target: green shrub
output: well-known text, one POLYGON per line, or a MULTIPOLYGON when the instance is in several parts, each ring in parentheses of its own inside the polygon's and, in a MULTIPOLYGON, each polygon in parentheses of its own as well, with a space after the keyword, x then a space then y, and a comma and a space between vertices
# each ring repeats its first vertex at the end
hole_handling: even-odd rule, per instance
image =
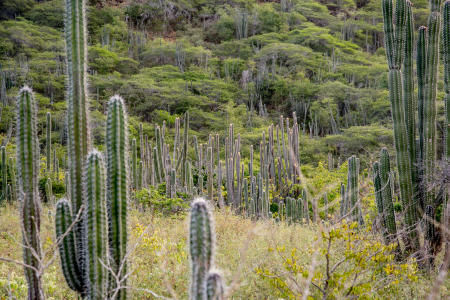
POLYGON ((179 213, 185 211, 189 208, 189 204, 181 198, 170 198, 165 195, 165 184, 161 184, 158 188, 151 187, 137 191, 134 196, 138 204, 145 208, 149 208, 155 212, 165 214, 170 214, 179 213))

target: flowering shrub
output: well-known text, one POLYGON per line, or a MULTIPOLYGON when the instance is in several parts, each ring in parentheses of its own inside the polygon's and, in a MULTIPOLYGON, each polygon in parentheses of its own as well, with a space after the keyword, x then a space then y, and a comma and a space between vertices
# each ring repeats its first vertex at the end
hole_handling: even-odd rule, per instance
POLYGON ((312 259, 306 263, 302 263, 302 254, 298 252, 296 248, 288 249, 283 246, 277 246, 276 249, 269 248, 269 252, 275 251, 281 257, 283 264, 281 269, 277 269, 268 264, 258 267, 256 273, 278 291, 280 297, 291 299, 298 299, 306 293, 310 293, 314 298, 319 297, 326 299, 352 298, 365 299, 375 298, 384 294, 395 295, 397 286, 401 283, 408 284, 417 281, 417 266, 415 261, 408 263, 400 263, 395 261, 394 252, 396 245, 385 245, 372 234, 370 226, 363 228, 358 228, 357 222, 349 223, 345 221, 332 228, 322 230, 315 242, 310 249, 312 259))

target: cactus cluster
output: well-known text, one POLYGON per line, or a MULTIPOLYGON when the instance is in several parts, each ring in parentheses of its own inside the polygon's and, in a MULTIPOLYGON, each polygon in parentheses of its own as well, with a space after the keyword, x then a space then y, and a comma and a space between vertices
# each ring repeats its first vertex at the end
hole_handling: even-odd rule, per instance
MULTIPOLYGON (((242 161, 241 150, 241 139, 239 134, 235 134, 234 125, 230 123, 227 136, 222 141, 219 134, 210 134, 206 144, 199 143, 197 137, 193 136, 192 141, 194 153, 193 159, 188 156, 189 144, 189 116, 187 112, 184 117, 184 133, 181 135, 181 118, 175 118, 175 132, 172 147, 167 142, 166 134, 168 130, 165 122, 160 126, 155 126, 155 139, 154 144, 143 131, 142 124, 139 128, 139 144, 136 140, 131 143, 131 160, 132 180, 138 182, 131 185, 138 189, 165 183, 167 197, 176 197, 178 193, 184 193, 190 196, 204 196, 221 207, 227 205, 232 207, 237 212, 257 218, 267 218, 270 214, 269 191, 271 184, 280 190, 289 190, 289 186, 300 183, 299 164, 299 131, 296 116, 294 112, 292 127, 290 123, 290 119, 281 117, 277 126, 271 125, 268 129, 268 137, 263 133, 259 148, 259 172, 255 172, 253 152, 253 146, 250 147, 250 155, 247 169, 242 161), (221 159, 221 144, 224 152, 223 161, 221 159)), ((282 198, 279 203, 286 201, 282 198)))
MULTIPOLYGON (((438 78, 439 48, 439 43, 441 31, 441 19, 444 19, 442 32, 444 60, 444 88, 446 92, 446 122, 448 122, 448 51, 449 2, 444 3, 443 17, 441 16, 441 0, 430 0, 429 6, 430 10, 427 27, 421 26, 419 29, 416 54, 417 97, 414 92, 414 29, 412 3, 407 0, 397 0, 394 8, 393 0, 383 0, 383 8, 386 54, 389 70, 389 95, 391 103, 397 166, 401 198, 406 229, 408 234, 405 240, 405 250, 410 253, 419 250, 420 244, 418 229, 418 224, 421 217, 429 220, 425 222, 425 237, 429 256, 434 257, 440 243, 440 229, 437 225, 438 217, 436 212, 443 203, 443 197, 437 192, 439 188, 435 186, 437 159, 436 99, 438 78), (415 113, 416 107, 418 112, 416 121, 415 113)), ((445 139, 444 148, 446 149, 443 158, 448 157, 448 125, 444 130, 445 139)))
MULTIPOLYGON (((66 180, 66 195, 69 200, 63 199, 57 203, 55 222, 57 236, 60 241, 59 248, 61 264, 66 281, 69 287, 88 299, 103 299, 113 294, 115 298, 126 299, 126 293, 123 288, 126 269, 128 180, 127 123, 123 100, 118 96, 112 97, 108 104, 107 131, 106 137, 107 151, 107 170, 106 174, 102 155, 98 151, 90 149, 86 84, 86 42, 85 5, 84 0, 66 0, 66 48, 68 60, 68 107, 67 122, 69 131, 68 144, 69 171, 66 180)), ((133 177, 133 184, 137 184, 136 177, 133 177)))
POLYGON ((198 198, 192 202, 190 217, 189 237, 191 268, 191 276, 190 299, 195 300, 219 300, 223 299, 224 291, 223 279, 219 273, 213 269, 214 265, 215 241, 214 228, 212 216, 207 202, 202 198, 198 198))
POLYGON ((77 214, 72 211, 69 202, 65 199, 58 201, 56 212, 56 230, 57 236, 61 241, 59 248, 61 263, 64 275, 70 288, 80 293, 82 297, 87 297, 91 299, 102 299, 111 295, 118 299, 126 299, 127 295, 125 288, 127 267, 126 258, 128 236, 127 231, 128 181, 127 126, 127 119, 123 99, 118 96, 113 96, 108 103, 107 130, 106 138, 107 150, 107 162, 106 175, 102 154, 95 150, 90 151, 84 164, 83 181, 83 199, 85 199, 85 211, 81 214, 77 214), (83 226, 83 244, 77 244, 75 237, 77 233, 73 230, 68 234, 64 236, 72 222, 83 226), (82 266, 77 261, 77 252, 82 266), (76 221, 75 216, 81 217, 76 221))

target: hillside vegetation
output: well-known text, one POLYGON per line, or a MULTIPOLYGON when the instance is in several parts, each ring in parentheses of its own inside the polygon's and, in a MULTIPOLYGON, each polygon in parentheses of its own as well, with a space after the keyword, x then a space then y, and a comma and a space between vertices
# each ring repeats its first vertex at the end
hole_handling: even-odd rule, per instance
POLYGON ((205 300, 246 299, 435 299, 450 297, 450 201, 450 0, 331 0, 222 1, 90 0, 2 0, 0 12, 0 299, 178 299, 205 300))

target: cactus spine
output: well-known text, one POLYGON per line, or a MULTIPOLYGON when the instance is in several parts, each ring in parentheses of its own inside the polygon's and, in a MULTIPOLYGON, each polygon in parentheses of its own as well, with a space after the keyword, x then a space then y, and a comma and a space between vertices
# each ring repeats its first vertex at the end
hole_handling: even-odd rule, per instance
MULTIPOLYGON (((125 260, 125 256, 127 251, 128 233, 127 228, 127 207, 129 194, 128 179, 128 133, 127 116, 123 99, 119 96, 113 96, 108 104, 106 143, 107 151, 107 198, 109 233, 109 248, 111 267, 113 272, 120 280, 122 285, 127 285, 124 276, 127 272, 127 265, 125 260)), ((117 292, 117 299, 126 299, 126 290, 122 289, 117 292)), ((116 289, 116 282, 111 281, 111 290, 116 289)))
MULTIPOLYGON (((20 210, 24 248, 23 249, 23 259, 25 264, 32 267, 24 267, 25 275, 28 285, 28 300, 44 299, 41 280, 41 271, 40 258, 41 254, 40 233, 40 202, 38 188, 39 162, 39 150, 36 123, 36 104, 31 89, 26 86, 20 90, 17 102, 17 118, 16 122, 17 126, 17 168, 18 190, 19 199, 21 204, 20 210)), ((2 148, 2 156, 6 154, 2 148)))
POLYGON ((208 273, 213 264, 213 260, 215 241, 212 217, 206 202, 201 197, 192 203, 190 219, 190 240, 191 276, 190 300, 207 300, 207 279, 208 273))

